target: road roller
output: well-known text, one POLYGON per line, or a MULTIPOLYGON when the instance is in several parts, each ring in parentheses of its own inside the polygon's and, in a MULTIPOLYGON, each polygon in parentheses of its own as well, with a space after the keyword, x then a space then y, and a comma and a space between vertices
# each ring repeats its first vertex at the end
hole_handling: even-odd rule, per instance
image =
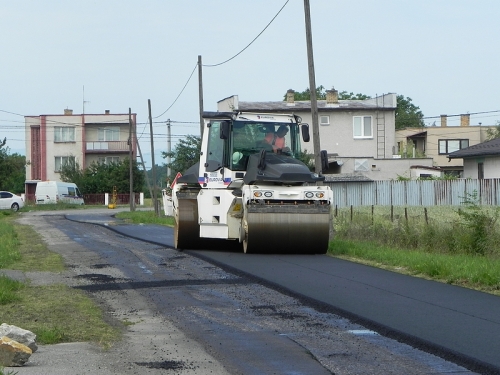
MULTIPOLYGON (((305 153, 301 151, 301 141, 308 142, 310 138, 309 125, 302 122, 301 118, 293 114, 248 113, 236 111, 232 112, 203 112, 204 125, 199 162, 177 177, 172 192, 172 213, 175 219, 174 238, 175 247, 179 249, 202 249, 207 247, 211 240, 227 240, 238 246, 246 253, 322 254, 327 252, 332 223, 332 207, 333 195, 331 189, 321 183, 325 177, 311 171, 303 161, 305 153)), ((327 165, 326 152, 321 151, 322 164, 327 165)))

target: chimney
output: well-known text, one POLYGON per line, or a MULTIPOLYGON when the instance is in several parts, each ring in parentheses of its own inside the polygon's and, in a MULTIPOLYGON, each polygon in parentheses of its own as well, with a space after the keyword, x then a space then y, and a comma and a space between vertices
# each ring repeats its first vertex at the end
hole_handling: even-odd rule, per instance
POLYGON ((470 125, 470 114, 462 114, 460 117, 460 126, 462 127, 466 127, 470 125))
POLYGON ((109 115, 110 114, 110 110, 105 110, 105 115, 109 115))
POLYGON ((333 88, 331 90, 327 90, 326 93, 326 104, 337 104, 338 102, 338 91, 333 88))
POLYGON ((286 95, 286 99, 287 105, 295 105, 294 101, 294 97, 295 91, 292 89, 288 89, 286 95))
POLYGON ((441 127, 446 127, 447 125, 447 115, 443 115, 439 116, 441 117, 441 127))
POLYGON ((73 110, 71 109, 64 109, 64 115, 73 115, 73 110))

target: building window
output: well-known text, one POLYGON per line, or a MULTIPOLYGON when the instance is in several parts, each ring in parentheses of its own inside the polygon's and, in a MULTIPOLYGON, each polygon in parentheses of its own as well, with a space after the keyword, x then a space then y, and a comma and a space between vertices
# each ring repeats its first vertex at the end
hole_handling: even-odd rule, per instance
POLYGON ((446 140, 439 140, 439 154, 442 155, 447 155, 453 152, 469 147, 469 140, 467 139, 448 139, 446 140))
POLYGON ((73 156, 56 156, 55 159, 55 172, 61 172, 62 167, 70 164, 75 165, 75 157, 73 156))
POLYGON ((99 128, 98 131, 98 141, 119 141, 120 129, 119 127, 108 127, 106 128, 99 128))
POLYGON ((372 138, 372 117, 370 116, 354 116, 353 119, 353 134, 354 138, 372 138))
POLYGON ((330 125, 330 116, 326 115, 322 115, 321 117, 320 115, 320 125, 325 126, 326 126, 330 125))
POLYGON ((75 128, 73 127, 54 127, 54 142, 75 142, 75 128))
POLYGON ((120 159, 118 156, 108 156, 106 157, 99 157, 98 159, 98 163, 103 164, 108 164, 119 163, 120 159))

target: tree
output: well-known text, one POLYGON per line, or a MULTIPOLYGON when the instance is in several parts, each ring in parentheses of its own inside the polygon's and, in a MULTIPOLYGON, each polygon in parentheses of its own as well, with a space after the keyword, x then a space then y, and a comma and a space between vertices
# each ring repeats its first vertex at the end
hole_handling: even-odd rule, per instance
POLYGON ((2 142, 0 139, 0 190, 7 190, 16 193, 24 192, 26 159, 25 157, 16 153, 10 155, 10 149, 6 146, 7 140, 5 137, 2 142))
POLYGON ((497 122, 494 128, 491 128, 487 129, 486 134, 488 142, 490 140, 492 140, 498 138, 500 138, 500 121, 497 121, 497 122))
POLYGON ((395 117, 395 125, 396 129, 401 129, 409 127, 424 127, 425 125, 423 119, 423 113, 421 112, 419 107, 414 105, 411 98, 407 97, 406 98, 402 95, 397 95, 397 105, 395 117))
MULTIPOLYGON (((311 89, 307 88, 302 92, 294 92, 294 100, 297 101, 306 101, 310 100, 310 90, 311 89)), ((322 86, 317 87, 316 90, 316 96, 318 100, 322 100, 326 99, 326 92, 324 86, 320 85, 322 86)), ((285 92, 284 99, 282 100, 286 101, 287 94, 285 92)))
POLYGON ((355 94, 352 92, 348 93, 347 91, 341 91, 339 94, 339 100, 366 100, 371 98, 371 97, 361 93, 355 94))
MULTIPOLYGON (((338 100, 363 100, 370 99, 370 96, 365 95, 360 93, 356 94, 352 92, 348 93, 347 91, 342 91, 338 93, 338 100)), ((310 100, 310 91, 308 87, 304 91, 300 92, 294 92, 294 100, 299 101, 306 101, 310 100)), ((326 88, 322 85, 316 88, 316 95, 318 100, 326 100, 326 88)), ((284 101, 286 101, 286 93, 284 96, 284 101)))
POLYGON ((171 175, 166 177, 172 181, 175 176, 178 172, 184 173, 189 168, 199 161, 201 149, 201 139, 199 136, 187 135, 186 139, 180 139, 172 152, 162 152, 162 158, 172 157, 172 162, 169 164, 164 164, 171 169, 171 175))
MULTIPOLYGON (((130 181, 129 158, 125 159, 115 163, 103 164, 105 163, 93 163, 88 168, 81 170, 78 162, 70 162, 63 166, 61 170, 61 180, 63 181, 76 183, 82 192, 86 194, 92 194, 109 193, 113 191, 113 187, 116 187, 118 193, 129 193, 130 189, 130 181)), ((144 173, 139 169, 136 161, 134 159, 132 168, 133 178, 133 188, 134 192, 142 191, 144 183, 144 173)))

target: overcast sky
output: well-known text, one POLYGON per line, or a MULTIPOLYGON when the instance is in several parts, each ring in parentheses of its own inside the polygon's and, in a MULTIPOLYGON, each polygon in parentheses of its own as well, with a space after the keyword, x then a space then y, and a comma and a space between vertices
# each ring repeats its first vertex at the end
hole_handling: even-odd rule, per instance
MULTIPOLYGON (((197 58, 201 54, 204 65, 215 65, 231 58, 247 46, 286 5, 260 37, 235 58, 219 66, 203 68, 204 110, 216 110, 216 101, 235 94, 243 101, 282 100, 287 88, 302 91, 308 87, 307 59, 303 0, 140 0, 45 0, 1 0, 0 9, 0 139, 6 138, 12 152, 24 154, 24 115, 62 114, 66 108, 82 113, 85 99, 85 113, 128 113, 129 107, 138 117, 138 130, 144 157, 150 160, 148 113, 148 99, 151 99, 154 122, 156 164, 164 164, 159 154, 166 149, 166 120, 172 120, 173 141, 186 134, 199 134, 197 58)), ((471 113, 471 124, 495 125, 500 119, 499 74, 500 48, 498 48, 500 0, 359 0, 355 1, 310 0, 316 81, 318 86, 373 96, 391 92, 411 98, 426 117, 471 113)), ((459 117, 448 119, 448 125, 459 125, 459 117)), ((429 125, 440 118, 424 120, 429 125)))

